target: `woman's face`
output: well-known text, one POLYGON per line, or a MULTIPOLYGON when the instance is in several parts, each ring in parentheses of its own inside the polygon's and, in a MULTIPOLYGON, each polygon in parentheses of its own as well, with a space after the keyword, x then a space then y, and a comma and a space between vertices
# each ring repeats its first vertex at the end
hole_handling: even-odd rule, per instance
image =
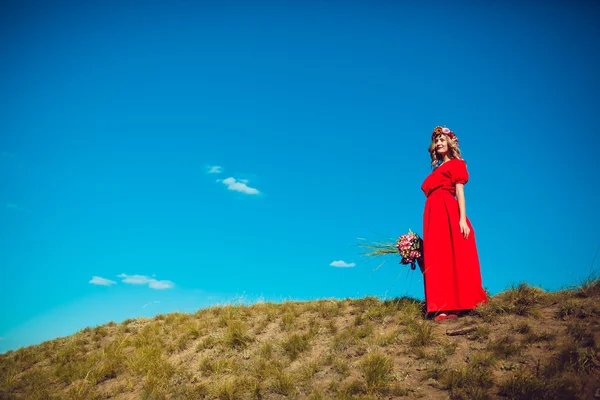
POLYGON ((448 141, 445 135, 441 134, 435 138, 435 145, 437 153, 443 156, 444 155, 448 153, 448 141))

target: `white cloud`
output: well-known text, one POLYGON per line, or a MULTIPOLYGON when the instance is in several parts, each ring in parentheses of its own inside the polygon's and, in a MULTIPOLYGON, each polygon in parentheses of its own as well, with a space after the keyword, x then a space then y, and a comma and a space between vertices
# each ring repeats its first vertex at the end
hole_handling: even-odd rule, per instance
POLYGON ((116 284, 116 282, 108 279, 96 276, 92 276, 94 277, 88 282, 91 284, 105 286, 109 286, 115 284, 116 284))
POLYGON ((160 290, 165 289, 169 289, 174 287, 174 282, 167 280, 158 280, 142 275, 131 275, 121 274, 117 277, 121 278, 123 283, 131 284, 136 285, 148 285, 149 288, 160 290))
POLYGON ((221 166, 209 166, 208 168, 208 172, 206 173, 213 174, 217 174, 222 173, 223 169, 221 166))
POLYGON ((350 268, 356 266, 356 264, 354 263, 346 263, 346 262, 342 260, 337 260, 339 261, 334 261, 330 263, 330 266, 342 268, 350 268))
POLYGON ((146 308, 148 306, 152 304, 158 304, 161 302, 159 301, 152 301, 154 302, 150 302, 143 305, 142 308, 146 308))
POLYGON ((258 189, 247 186, 248 180, 237 180, 232 177, 230 177, 223 180, 218 180, 227 186, 229 190, 237 191, 246 194, 255 195, 260 193, 258 189))
POLYGON ((121 274, 116 277, 122 278, 122 282, 124 283, 140 285, 147 284, 151 278, 150 278, 146 276, 138 275, 133 275, 129 276, 125 274, 121 274))
POLYGON ((160 290, 173 288, 174 286, 173 282, 166 280, 161 280, 159 281, 153 279, 149 281, 148 286, 151 288, 160 290))
POLYGON ((7 203, 6 206, 6 208, 15 210, 20 211, 24 211, 25 209, 19 205, 14 203, 7 203))

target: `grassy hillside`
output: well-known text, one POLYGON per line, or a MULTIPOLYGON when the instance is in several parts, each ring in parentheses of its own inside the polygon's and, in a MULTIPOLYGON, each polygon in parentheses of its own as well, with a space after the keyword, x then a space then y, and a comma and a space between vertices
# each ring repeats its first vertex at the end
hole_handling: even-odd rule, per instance
POLYGON ((462 318, 437 322, 424 319, 422 302, 405 298, 383 301, 374 298, 257 304, 250 306, 226 306, 200 310, 193 314, 176 313, 89 328, 70 336, 0 355, 0 399, 7 399, 297 399, 413 399, 592 399, 600 395, 600 280, 591 279, 579 287, 568 291, 548 292, 522 284, 490 298, 489 304, 462 318))

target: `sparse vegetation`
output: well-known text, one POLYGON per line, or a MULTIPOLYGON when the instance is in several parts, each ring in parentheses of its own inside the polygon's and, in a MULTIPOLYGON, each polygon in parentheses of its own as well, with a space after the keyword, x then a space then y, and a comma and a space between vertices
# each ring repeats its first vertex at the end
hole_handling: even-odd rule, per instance
POLYGON ((598 329, 600 318, 600 283, 591 278, 570 289, 550 293, 523 283, 489 298, 489 302, 463 318, 438 322, 424 319, 423 303, 415 299, 401 298, 383 301, 373 297, 306 302, 262 303, 249 306, 230 305, 200 310, 192 314, 172 313, 148 319, 134 319, 84 329, 70 337, 57 339, 0 355, 0 399, 107 399, 111 398, 180 399, 355 399, 412 398, 489 399, 503 397, 510 399, 585 399, 593 397, 600 368, 598 329), (449 335, 449 330, 461 331, 465 334, 449 335))
POLYGON ((490 398, 490 391, 494 384, 491 372, 481 364, 468 364, 458 369, 450 369, 441 374, 440 380, 442 387, 449 390, 451 399, 462 400, 473 399, 482 400, 490 398))

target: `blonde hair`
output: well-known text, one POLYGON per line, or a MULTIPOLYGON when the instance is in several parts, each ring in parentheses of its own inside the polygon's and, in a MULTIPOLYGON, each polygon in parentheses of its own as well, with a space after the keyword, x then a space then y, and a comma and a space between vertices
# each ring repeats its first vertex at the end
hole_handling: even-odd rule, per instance
MULTIPOLYGON (((463 160, 456 138, 451 138, 444 134, 446 139, 449 151, 449 156, 451 159, 456 158, 463 160)), ((437 153, 435 142, 437 135, 432 138, 431 144, 428 149, 431 157, 431 164, 432 168, 436 168, 442 161, 442 156, 437 153)))

